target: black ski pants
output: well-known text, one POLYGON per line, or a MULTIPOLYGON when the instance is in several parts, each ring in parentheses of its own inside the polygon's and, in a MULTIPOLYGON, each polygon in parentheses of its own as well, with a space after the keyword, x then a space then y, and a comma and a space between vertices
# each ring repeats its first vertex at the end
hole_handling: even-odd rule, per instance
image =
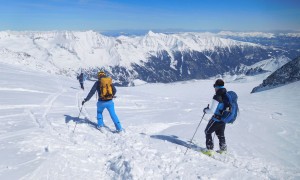
POLYGON ((81 89, 85 90, 84 89, 83 82, 80 82, 81 89))
POLYGON ((225 130, 226 124, 223 122, 218 122, 211 119, 207 125, 205 130, 206 140, 206 147, 208 150, 212 150, 214 148, 214 144, 212 136, 212 134, 214 131, 219 140, 219 144, 220 150, 227 150, 227 149, 224 132, 225 130))

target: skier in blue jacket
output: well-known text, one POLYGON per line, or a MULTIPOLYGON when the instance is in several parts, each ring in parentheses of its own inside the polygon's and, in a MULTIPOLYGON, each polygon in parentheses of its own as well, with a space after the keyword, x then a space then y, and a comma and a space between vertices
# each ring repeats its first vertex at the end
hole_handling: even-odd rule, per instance
MULTIPOLYGON (((90 100, 90 98, 95 94, 96 90, 98 94, 97 111, 97 119, 98 123, 97 128, 102 131, 104 130, 105 125, 103 121, 103 114, 102 116, 103 110, 106 108, 108 110, 112 120, 113 120, 114 124, 116 128, 117 132, 121 132, 123 130, 120 122, 115 112, 114 103, 112 99, 108 100, 103 100, 99 97, 101 97, 100 83, 101 85, 101 78, 106 77, 105 72, 101 71, 98 74, 98 81, 96 81, 85 99, 82 101, 82 105, 86 102, 90 100)), ((114 85, 112 83, 112 88, 113 96, 115 95, 117 90, 116 89, 114 85)))
POLYGON ((213 100, 211 105, 209 109, 209 107, 204 108, 203 111, 204 113, 213 114, 207 125, 205 130, 206 140, 206 147, 208 151, 204 152, 204 153, 208 155, 212 155, 212 151, 214 147, 213 138, 212 139, 212 134, 214 131, 219 140, 219 146, 220 150, 219 150, 221 153, 226 151, 227 147, 225 139, 225 135, 224 133, 226 125, 223 121, 221 121, 222 112, 224 111, 224 105, 223 101, 226 96, 227 95, 225 95, 227 91, 224 86, 224 81, 220 79, 218 79, 213 86, 215 90, 216 94, 213 96, 213 100))

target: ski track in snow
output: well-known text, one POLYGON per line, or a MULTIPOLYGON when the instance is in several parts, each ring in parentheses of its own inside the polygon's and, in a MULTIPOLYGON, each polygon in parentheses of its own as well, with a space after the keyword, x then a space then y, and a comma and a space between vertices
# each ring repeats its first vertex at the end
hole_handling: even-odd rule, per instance
MULTIPOLYGON (((152 148, 144 144, 145 136, 133 132, 128 129, 126 133, 121 135, 113 134, 108 131, 104 133, 96 132, 100 135, 102 140, 97 145, 104 144, 107 151, 103 151, 102 149, 96 148, 99 153, 102 151, 106 162, 106 172, 108 177, 113 177, 113 179, 134 179, 132 178, 142 179, 146 177, 152 177, 149 179, 158 179, 162 177, 167 178, 180 178, 184 173, 182 172, 184 163, 180 162, 186 158, 182 155, 183 151, 181 150, 177 152, 179 157, 175 158, 175 161, 171 161, 173 155, 163 154, 159 153, 158 150, 152 148), (150 167, 157 166, 156 169, 140 166, 145 159, 150 165, 150 167), (163 174, 171 174, 176 174, 170 177, 163 174), (163 160, 159 165, 155 164, 162 159, 163 160), (138 164, 134 162, 138 160, 138 164)), ((244 171, 249 171, 255 173, 261 178, 267 178, 268 174, 269 168, 264 166, 259 160, 251 159, 247 160, 246 158, 238 160, 236 157, 228 155, 223 157, 222 156, 212 158, 227 165, 229 164, 235 168, 244 171)), ((87 138, 85 135, 80 136, 71 132, 69 136, 75 136, 74 142, 77 146, 82 144, 94 148, 95 144, 90 144, 90 142, 86 142, 87 138)), ((46 100, 47 108, 43 115, 44 120, 50 109, 52 104, 59 95, 58 93, 53 97, 51 97, 46 100)), ((180 123, 172 123, 168 124, 159 124, 153 127, 160 127, 161 129, 156 129, 152 132, 148 129, 148 133, 155 133, 172 126, 176 125, 180 125, 180 123)), ((34 172, 30 179, 40 178, 40 175, 45 173, 40 173, 34 172)), ((90 116, 84 107, 83 116, 90 118, 90 116)), ((64 156, 65 158, 73 158, 69 156, 60 152, 60 156, 64 156)), ((60 158, 58 158, 57 162, 53 162, 57 165, 61 163, 60 158)), ((92 158, 94 155, 88 155, 88 158, 92 158)), ((188 164, 192 162, 186 161, 184 162, 188 164)), ((50 175, 56 177, 55 173, 51 175, 51 172, 50 175)), ((150 141, 148 136, 146 141, 150 141)), ((203 155, 202 154, 203 158, 208 158, 203 155)), ((73 160, 71 159, 68 162, 73 160)))
MULTIPOLYGON (((76 90, 68 88, 70 84, 74 85, 75 81, 65 84, 63 80, 57 78, 54 85, 58 87, 55 93, 46 93, 42 102, 38 104, 10 105, 12 106, 1 105, 0 110, 14 110, 20 113, 1 115, 0 119, 12 119, 12 126, 17 126, 21 117, 30 120, 28 127, 7 133, 0 133, 0 143, 4 144, 10 139, 16 139, 17 155, 28 154, 32 158, 12 162, 9 166, 1 162, 0 171, 0 177, 16 179, 120 179, 293 179, 299 177, 298 169, 288 169, 262 159, 254 154, 249 153, 247 145, 242 142, 239 150, 229 149, 228 155, 221 155, 217 154, 213 157, 208 157, 199 152, 204 146, 204 136, 195 138, 192 145, 187 142, 198 122, 192 121, 193 113, 200 110, 194 108, 195 101, 187 103, 180 98, 163 96, 158 97, 153 93, 142 92, 138 95, 134 95, 128 88, 121 89, 120 98, 115 99, 116 110, 121 122, 126 129, 125 133, 118 134, 113 133, 114 127, 109 116, 104 113, 104 121, 109 127, 103 134, 95 128, 96 118, 96 102, 94 97, 83 107, 81 115, 77 118, 81 105, 81 100, 87 95, 88 91, 76 90), (171 119, 177 116, 190 118, 189 122, 181 120, 175 121, 171 119), (156 121, 157 117, 166 116, 166 121, 156 121), (188 127, 193 127, 191 131, 186 132, 179 136, 188 127), (186 156, 184 154, 186 148, 191 146, 186 156), (14 175, 10 172, 22 171, 14 175), (169 134, 178 132, 178 136, 169 134), (137 112, 144 116, 136 116, 137 112), (127 123, 126 118, 132 121, 127 123), (175 127, 176 131, 172 131, 175 127), (76 123, 76 128, 73 132, 76 123)), ((285 114, 281 112, 274 112, 269 115, 271 120, 282 121, 281 117, 285 114)), ((243 111, 261 111, 255 105, 247 109, 240 108, 243 111)), ((254 123, 246 125, 247 132, 251 133, 254 129, 254 123)), ((198 135, 202 133, 207 121, 205 117, 198 135)), ((287 132, 287 128, 277 133, 284 136, 287 132)), ((92 84, 91 83, 85 88, 89 90, 92 84)), ((34 93, 42 93, 39 91, 29 90, 34 93)), ((2 88, 1 90, 9 90, 10 88, 2 88)), ((217 140, 214 141, 217 147, 217 140)))
POLYGON ((39 91, 30 89, 18 88, 8 88, 2 87, 1 86, 0 91, 11 91, 26 92, 40 93, 51 94, 49 92, 39 91))

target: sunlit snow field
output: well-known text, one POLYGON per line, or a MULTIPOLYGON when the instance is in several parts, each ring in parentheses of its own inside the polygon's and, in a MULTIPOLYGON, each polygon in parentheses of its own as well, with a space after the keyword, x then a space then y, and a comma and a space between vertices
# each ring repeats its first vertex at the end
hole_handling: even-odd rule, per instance
MULTIPOLYGON (((148 84, 132 87, 117 87, 117 97, 114 101, 117 114, 126 132, 122 134, 116 134, 109 131, 102 133, 95 128, 96 118, 96 96, 86 103, 78 119, 81 101, 85 98, 94 82, 89 81, 85 83, 85 91, 80 90, 78 80, 29 70, 23 68, 0 64, 0 179, 176 179, 300 179, 300 147, 299 143, 300 135, 298 114, 300 105, 300 82, 293 83, 282 87, 250 95, 251 89, 261 83, 262 79, 257 77, 226 83, 225 87, 229 90, 234 90, 239 96, 240 115, 234 124, 227 125, 225 132, 228 149, 228 154, 209 157, 199 152, 205 145, 205 139, 204 130, 210 116, 205 116, 190 148, 185 156, 186 148, 190 146, 189 142, 203 114, 201 110, 209 104, 214 93, 213 84, 214 80, 198 80, 165 84, 148 84), (73 132, 76 123, 76 128, 73 132)), ((113 131, 114 127, 107 111, 104 111, 104 122, 113 131)), ((218 139, 214 137, 215 149, 218 150, 218 139)))

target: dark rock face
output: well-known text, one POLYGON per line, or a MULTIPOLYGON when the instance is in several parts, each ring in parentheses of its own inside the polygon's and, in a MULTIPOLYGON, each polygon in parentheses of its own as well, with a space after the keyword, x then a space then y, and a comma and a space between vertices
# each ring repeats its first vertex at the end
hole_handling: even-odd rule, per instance
POLYGON ((284 85, 290 83, 300 80, 300 57, 299 57, 295 59, 286 64, 266 78, 263 82, 263 83, 253 89, 251 93, 253 93, 269 89, 284 85))

